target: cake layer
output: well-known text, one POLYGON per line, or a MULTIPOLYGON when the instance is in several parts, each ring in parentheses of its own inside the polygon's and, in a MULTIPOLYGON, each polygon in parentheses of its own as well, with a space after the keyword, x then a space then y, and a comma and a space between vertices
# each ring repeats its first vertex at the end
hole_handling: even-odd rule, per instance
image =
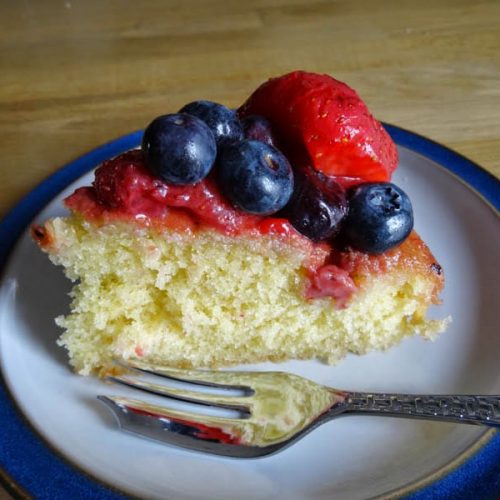
POLYGON ((229 236, 208 229, 193 234, 117 221, 100 226, 73 213, 70 217, 53 219, 33 231, 34 237, 55 263, 63 266, 68 277, 76 282, 72 292, 71 314, 57 319, 57 323, 65 330, 59 343, 67 348, 74 370, 81 374, 104 373, 110 369, 112 358, 140 358, 180 367, 218 367, 247 363, 293 359, 319 359, 329 363, 336 363, 349 352, 361 354, 374 350, 384 350, 396 344, 405 336, 416 334, 431 339, 445 328, 447 321, 427 320, 426 313, 430 304, 435 303, 443 284, 442 272, 427 247, 415 233, 396 249, 375 257, 353 252, 323 256, 352 277, 355 289, 346 302, 311 294, 311 248, 292 245, 276 236, 229 236))

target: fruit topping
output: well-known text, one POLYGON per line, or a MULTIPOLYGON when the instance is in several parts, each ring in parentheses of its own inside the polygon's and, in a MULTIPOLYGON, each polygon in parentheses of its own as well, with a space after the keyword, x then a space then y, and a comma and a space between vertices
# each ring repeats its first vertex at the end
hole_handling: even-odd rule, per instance
POLYGON ((405 192, 392 183, 366 183, 350 189, 349 196, 349 212, 344 222, 341 236, 347 244, 358 250, 368 253, 379 254, 399 244, 407 238, 413 227, 413 214, 411 202, 405 192))
MULTIPOLYGON (((264 220, 271 224, 273 219, 250 215, 234 208, 221 193, 214 179, 210 177, 192 185, 182 186, 168 184, 152 174, 145 165, 141 150, 131 150, 102 164, 96 171, 93 186, 79 188, 65 202, 68 207, 82 213, 87 217, 99 220, 105 213, 108 218, 134 217, 138 222, 146 224, 157 222, 175 230, 193 230, 197 227, 209 227, 225 234, 235 235, 260 230, 260 225, 264 220)), ((288 232, 295 230, 289 225, 288 232)))
POLYGON ((238 111, 241 118, 253 115, 261 115, 269 119, 273 127, 279 132, 280 146, 293 164, 299 159, 309 163, 316 169, 330 176, 359 178, 361 182, 370 181, 388 181, 398 162, 397 150, 392 140, 380 123, 371 115, 366 106, 355 91, 343 83, 327 75, 322 75, 297 71, 272 79, 261 85, 238 111))
POLYGON ((270 122, 265 118, 261 116, 251 115, 242 120, 243 129, 245 138, 250 139, 257 140, 273 146, 274 144, 272 129, 270 122))
POLYGON ((145 168, 141 152, 137 150, 132 150, 110 160, 104 162, 95 172, 94 188, 99 202, 109 208, 126 210, 131 214, 146 212, 158 215, 165 209, 158 203, 163 201, 164 183, 159 179, 155 177, 145 168))
POLYGON ((217 151, 214 137, 208 126, 200 119, 187 114, 171 114, 161 116, 152 121, 145 131, 142 143, 142 148, 148 168, 156 175, 168 183, 176 185, 187 185, 196 183, 205 178, 210 171, 214 163, 217 151))
POLYGON ((310 284, 306 291, 306 298, 311 299, 326 297, 332 297, 336 299, 338 308, 342 308, 346 307, 348 301, 357 288, 354 282, 347 271, 333 264, 328 264, 321 267, 314 273, 309 276, 310 284))
MULTIPOLYGON (((190 217, 195 225, 208 225, 232 235, 257 228, 260 233, 287 236, 298 233, 317 243, 345 245, 365 253, 378 254, 399 244, 409 235, 413 225, 412 206, 406 194, 393 184, 379 181, 389 179, 397 163, 397 149, 379 122, 375 120, 354 90, 329 76, 298 71, 268 81, 257 89, 238 112, 211 101, 201 100, 188 103, 176 114, 158 116, 145 130, 141 151, 128 152, 97 169, 93 191, 100 206, 116 211, 157 219, 190 217), (278 218, 265 217, 278 212, 278 218)), ((332 286, 333 273, 325 271, 325 283, 332 286)))
POLYGON ((241 209, 254 214, 269 215, 283 208, 290 198, 293 188, 293 174, 290 164, 283 154, 275 148, 262 142, 253 140, 245 140, 240 142, 230 144, 223 148, 220 153, 217 167, 218 173, 219 186, 222 191, 233 204, 241 209))
POLYGON ((221 145, 227 142, 241 140, 243 137, 243 131, 242 126, 235 111, 230 109, 223 105, 210 101, 200 100, 189 103, 182 108, 178 113, 186 113, 202 120, 211 130, 215 138, 217 145, 221 145))
POLYGON ((295 229, 313 241, 319 241, 329 239, 339 231, 340 224, 347 212, 347 201, 344 189, 332 179, 310 167, 297 171, 295 177, 295 186, 291 199, 283 211, 284 215, 288 218, 295 229))

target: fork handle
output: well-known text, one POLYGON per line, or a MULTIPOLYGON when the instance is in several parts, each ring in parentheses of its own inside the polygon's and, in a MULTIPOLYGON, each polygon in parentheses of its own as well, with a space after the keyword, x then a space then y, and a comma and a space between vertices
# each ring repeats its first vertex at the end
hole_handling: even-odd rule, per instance
POLYGON ((345 399, 342 413, 364 413, 397 417, 411 417, 425 419, 500 427, 500 396, 445 395, 420 395, 348 392, 345 399))

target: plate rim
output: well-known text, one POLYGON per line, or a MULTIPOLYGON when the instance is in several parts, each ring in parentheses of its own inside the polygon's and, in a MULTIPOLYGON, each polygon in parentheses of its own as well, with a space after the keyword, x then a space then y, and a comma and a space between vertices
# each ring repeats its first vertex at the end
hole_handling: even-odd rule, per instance
MULTIPOLYGON (((77 491, 90 495, 99 494, 99 498, 122 498, 125 493, 80 469, 37 432, 19 408, 7 387, 0 364, 0 421, 4 426, 4 436, 15 436, 17 447, 4 438, 0 440, 0 484, 11 494, 19 498, 28 498, 42 488, 46 491, 43 479, 47 475, 30 474, 28 470, 50 470, 54 477, 65 477, 58 484, 60 493, 73 494, 77 491), (31 458, 28 468, 25 463, 28 450, 31 458), (26 476, 31 476, 30 492, 27 487, 26 476)), ((17 203, 0 221, 0 240, 4 243, 0 248, 0 279, 8 262, 11 251, 34 217, 63 189, 103 161, 140 144, 143 131, 137 130, 106 143, 86 153, 57 170, 40 183, 17 203)), ((424 498, 428 495, 438 497, 453 491, 461 491, 475 483, 476 488, 488 477, 500 476, 500 434, 491 428, 485 432, 469 447, 442 467, 423 478, 386 493, 378 498, 391 498, 410 495, 414 498, 424 498)), ((492 174, 468 158, 433 140, 392 124, 382 123, 396 144, 435 162, 453 174, 470 188, 498 214, 500 207, 500 181, 492 174)), ((495 486, 500 493, 500 478, 495 486)))

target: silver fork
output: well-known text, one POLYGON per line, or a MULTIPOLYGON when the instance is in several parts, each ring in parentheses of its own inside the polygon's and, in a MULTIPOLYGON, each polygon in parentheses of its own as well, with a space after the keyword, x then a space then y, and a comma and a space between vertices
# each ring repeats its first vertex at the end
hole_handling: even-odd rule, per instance
POLYGON ((99 399, 111 409, 122 429, 144 437, 190 449, 226 456, 246 458, 264 456, 278 451, 293 443, 318 426, 340 415, 355 414, 426 419, 500 427, 500 395, 422 395, 350 392, 327 387, 290 373, 268 372, 181 370, 135 361, 119 364, 128 370, 127 374, 107 377, 110 381, 154 394, 186 402, 238 411, 236 418, 201 414, 162 406, 124 397, 99 395, 99 399), (143 374, 151 374, 158 377, 218 389, 219 395, 181 389, 146 380, 143 374), (228 390, 239 391, 240 395, 228 394, 228 390))

